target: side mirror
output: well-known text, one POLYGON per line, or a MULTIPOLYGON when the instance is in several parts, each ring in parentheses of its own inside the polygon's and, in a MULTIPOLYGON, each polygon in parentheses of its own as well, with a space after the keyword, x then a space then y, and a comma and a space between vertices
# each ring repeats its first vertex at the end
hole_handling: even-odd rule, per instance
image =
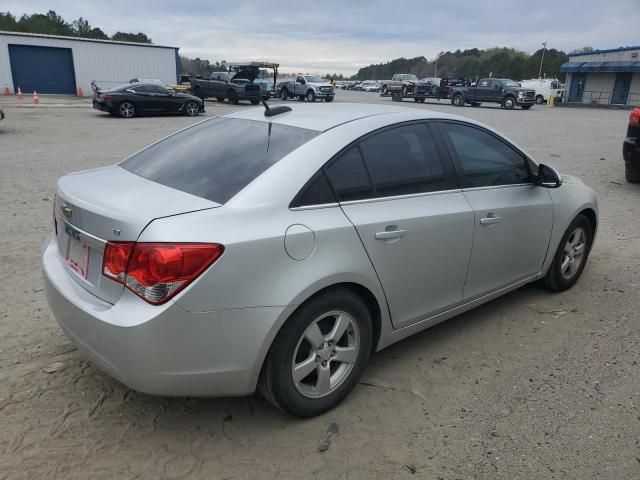
POLYGON ((553 168, 547 165, 541 164, 538 167, 538 172, 536 180, 536 185, 546 188, 557 188, 561 186, 563 181, 561 175, 553 168))

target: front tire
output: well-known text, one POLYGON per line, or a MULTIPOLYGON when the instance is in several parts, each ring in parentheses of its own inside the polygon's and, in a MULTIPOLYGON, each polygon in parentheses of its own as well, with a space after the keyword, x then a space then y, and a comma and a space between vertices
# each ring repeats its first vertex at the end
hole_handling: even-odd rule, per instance
POLYGON ((192 116, 190 117, 198 116, 200 112, 200 108, 198 104, 195 102, 188 102, 184 107, 184 111, 187 116, 192 116))
POLYGON ((307 101, 311 102, 315 102, 316 100, 316 96, 314 91, 313 90, 309 90, 308 92, 307 90, 306 97, 307 101))
POLYGON ((373 330, 371 313, 361 298, 347 289, 334 288, 326 291, 302 305, 286 322, 276 337, 265 360, 259 382, 260 393, 270 402, 287 413, 302 417, 316 416, 338 405, 348 394, 357 383, 365 368, 372 348, 373 330))
POLYGON ((551 265, 544 279, 546 286, 554 291, 563 291, 573 286, 578 280, 586 264, 592 244, 593 236, 593 228, 588 218, 580 213, 573 221, 567 229, 561 240, 551 265))
POLYGON ((540 95, 537 95, 535 98, 535 103, 539 105, 543 104, 545 101, 544 96, 540 95))
POLYGON ((239 101, 238 94, 233 90, 229 90, 227 96, 228 99, 231 104, 236 105, 240 102, 239 101))
POLYGON ((511 110, 515 108, 516 103, 515 98, 511 97, 506 97, 508 98, 505 98, 502 104, 502 107, 506 110, 511 110))
POLYGON ((118 115, 122 118, 131 118, 135 117, 136 113, 136 109, 134 104, 128 101, 124 101, 119 104, 118 109, 118 115))

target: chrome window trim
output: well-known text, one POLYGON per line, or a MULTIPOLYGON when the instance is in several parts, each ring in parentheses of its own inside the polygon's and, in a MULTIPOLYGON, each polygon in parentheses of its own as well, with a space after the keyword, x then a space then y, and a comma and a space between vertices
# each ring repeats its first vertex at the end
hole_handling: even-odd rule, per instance
POLYGON ((442 190, 438 191, 422 192, 412 194, 396 195, 395 196, 379 197, 365 199, 345 201, 346 202, 339 202, 340 206, 357 205, 355 204, 372 203, 386 201, 398 200, 416 198, 428 196, 441 195, 455 193, 461 193, 463 189, 457 188, 458 189, 442 190))
POLYGON ((463 192, 472 191, 489 190, 494 189, 499 189, 515 187, 526 186, 537 186, 531 182, 527 182, 525 183, 512 184, 498 185, 487 186, 477 187, 470 187, 461 189, 463 192))
POLYGON ((319 204, 309 205, 307 206, 289 207, 290 212, 291 211, 298 211, 313 210, 317 209, 330 208, 338 207, 341 205, 337 202, 331 202, 333 203, 319 204))

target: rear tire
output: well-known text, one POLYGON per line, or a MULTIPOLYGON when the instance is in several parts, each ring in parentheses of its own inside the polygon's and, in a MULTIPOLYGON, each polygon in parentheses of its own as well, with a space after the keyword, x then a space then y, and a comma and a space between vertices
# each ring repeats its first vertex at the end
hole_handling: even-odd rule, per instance
POLYGON ((463 107, 465 106, 465 102, 464 97, 460 94, 456 94, 452 97, 451 104, 458 107, 463 107))
POLYGON ((627 182, 632 183, 640 183, 640 164, 636 165, 629 162, 625 162, 625 178, 627 182))
POLYGON ((263 365, 258 387, 262 396, 278 408, 292 415, 303 417, 316 416, 338 405, 349 393, 357 383, 365 368, 372 350, 373 332, 371 312, 361 298, 349 290, 336 288, 326 291, 300 306, 285 323, 275 338, 263 365))
POLYGON ((578 280, 584 270, 592 244, 593 236, 593 228, 588 218, 580 213, 573 221, 567 229, 560 242, 550 267, 544 279, 546 286, 554 291, 563 291, 573 286, 578 280))
POLYGON ((118 115, 122 118, 131 118, 135 117, 136 113, 136 109, 134 104, 128 101, 122 101, 118 106, 118 115))
POLYGON ((285 88, 284 87, 281 91, 280 97, 282 101, 286 101, 289 97, 288 90, 285 88))
POLYGON ((240 102, 239 101, 238 94, 233 90, 229 90, 227 96, 228 99, 231 104, 236 105, 240 102))

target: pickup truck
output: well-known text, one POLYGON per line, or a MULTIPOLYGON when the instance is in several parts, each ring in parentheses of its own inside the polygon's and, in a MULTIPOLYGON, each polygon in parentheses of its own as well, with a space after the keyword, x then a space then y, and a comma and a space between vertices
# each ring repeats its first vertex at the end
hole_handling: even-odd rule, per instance
POLYGON ((248 100, 255 105, 259 104, 261 100, 261 86, 253 83, 259 72, 257 68, 241 69, 237 72, 213 72, 208 80, 199 77, 191 78, 190 81, 192 94, 204 100, 208 97, 214 97, 221 103, 227 98, 231 104, 237 104, 241 100, 248 100))
POLYGON ((412 89, 413 85, 417 84, 419 80, 416 75, 410 74, 394 74, 391 80, 383 80, 379 82, 382 86, 382 94, 387 94, 394 90, 400 92, 404 96, 407 92, 407 91, 412 89))
POLYGON ((283 82, 280 87, 279 93, 282 100, 296 97, 302 101, 307 100, 314 103, 318 99, 324 99, 326 103, 333 101, 335 94, 334 88, 331 83, 322 80, 319 75, 299 75, 295 81, 283 82))
POLYGON ((521 88, 518 83, 510 79, 484 78, 478 81, 475 87, 454 87, 451 91, 451 104, 462 107, 466 104, 477 106, 484 102, 500 104, 503 108, 509 110, 519 106, 523 109, 530 109, 535 103, 535 90, 531 89, 521 88))

